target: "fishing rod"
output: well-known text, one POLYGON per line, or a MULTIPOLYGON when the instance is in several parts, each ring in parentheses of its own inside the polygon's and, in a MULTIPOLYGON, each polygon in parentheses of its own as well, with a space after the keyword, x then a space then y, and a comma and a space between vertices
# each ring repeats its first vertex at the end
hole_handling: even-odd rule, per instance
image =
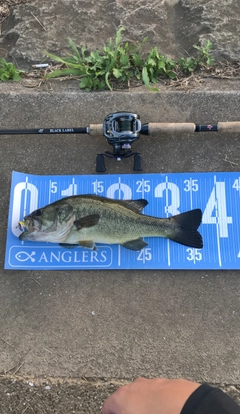
POLYGON ((96 163, 96 172, 106 172, 104 157, 114 158, 118 161, 124 158, 134 156, 134 160, 133 171, 142 171, 141 158, 140 153, 131 151, 131 144, 135 141, 140 138, 140 135, 150 135, 158 133, 167 134, 177 134, 199 132, 217 132, 240 133, 240 122, 219 122, 216 124, 205 124, 205 125, 190 123, 148 123, 142 124, 138 114, 122 111, 124 112, 113 112, 106 116, 102 124, 92 124, 88 127, 76 128, 51 128, 29 129, 12 129, 0 130, 0 135, 4 135, 47 134, 51 135, 58 134, 88 134, 94 136, 104 135, 109 145, 113 146, 113 152, 105 151, 105 153, 97 154, 96 163))

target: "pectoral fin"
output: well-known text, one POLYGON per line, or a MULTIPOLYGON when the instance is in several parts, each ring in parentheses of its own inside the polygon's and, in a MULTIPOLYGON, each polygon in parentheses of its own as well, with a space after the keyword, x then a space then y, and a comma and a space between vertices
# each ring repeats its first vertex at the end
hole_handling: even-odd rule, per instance
POLYGON ((132 250, 137 251, 142 249, 148 245, 142 238, 138 238, 138 239, 128 241, 122 244, 122 246, 128 249, 132 250))
POLYGON ((97 248, 94 242, 92 241, 79 241, 78 245, 79 244, 82 247, 93 250, 97 250, 97 248))
POLYGON ((91 214, 93 215, 86 216, 74 221, 74 224, 77 230, 79 230, 82 228, 87 228, 95 226, 99 222, 100 216, 99 214, 91 214))

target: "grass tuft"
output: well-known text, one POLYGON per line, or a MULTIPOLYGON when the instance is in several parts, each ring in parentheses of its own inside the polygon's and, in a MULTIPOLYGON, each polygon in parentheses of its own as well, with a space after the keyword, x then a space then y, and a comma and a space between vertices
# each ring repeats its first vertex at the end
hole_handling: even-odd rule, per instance
POLYGON ((130 81, 141 81, 150 91, 159 91, 153 85, 163 78, 172 79, 177 79, 179 72, 189 74, 203 66, 205 67, 214 64, 214 59, 210 53, 212 44, 208 39, 203 47, 193 45, 198 51, 198 57, 183 57, 176 61, 160 54, 155 46, 144 57, 139 51, 148 38, 144 38, 140 43, 121 43, 121 33, 125 30, 122 26, 116 33, 116 37, 114 41, 110 39, 108 45, 105 44, 102 49, 94 51, 88 51, 84 45, 79 51, 72 39, 68 40, 73 53, 64 58, 48 53, 45 54, 58 63, 64 64, 64 68, 56 70, 46 75, 46 79, 69 75, 79 76, 80 80, 79 87, 87 91, 108 89, 113 90, 113 83, 117 82, 130 84, 130 81))

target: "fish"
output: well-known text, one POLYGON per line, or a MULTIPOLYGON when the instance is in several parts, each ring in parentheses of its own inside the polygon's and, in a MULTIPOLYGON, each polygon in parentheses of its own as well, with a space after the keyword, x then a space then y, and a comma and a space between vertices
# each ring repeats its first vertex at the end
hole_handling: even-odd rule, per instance
POLYGON ((69 247, 79 246, 93 250, 97 249, 96 243, 109 244, 119 244, 127 249, 137 251, 144 248, 149 244, 142 238, 147 237, 163 237, 186 246, 199 249, 203 248, 203 242, 201 234, 197 231, 202 219, 202 211, 198 208, 166 218, 161 218, 143 214, 141 213, 143 209, 148 203, 146 199, 128 200, 117 200, 95 195, 76 195, 63 198, 34 211, 19 222, 19 226, 23 231, 18 238, 22 241, 31 241, 57 243, 64 247, 69 247))

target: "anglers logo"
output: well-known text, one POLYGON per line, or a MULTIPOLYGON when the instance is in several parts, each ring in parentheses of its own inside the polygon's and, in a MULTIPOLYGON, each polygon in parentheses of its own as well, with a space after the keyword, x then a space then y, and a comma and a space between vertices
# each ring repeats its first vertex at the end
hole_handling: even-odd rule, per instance
POLYGON ((38 132, 41 133, 45 130, 43 129, 39 129, 38 132))
POLYGON ((31 254, 30 254, 24 251, 21 251, 16 254, 15 253, 15 257, 18 261, 23 262, 25 262, 30 259, 31 262, 35 262, 35 258, 31 257, 37 254, 36 253, 35 250, 34 252, 33 250, 31 254))
POLYGON ((34 246, 34 251, 31 246, 19 246, 15 245, 10 248, 8 262, 11 267, 23 268, 50 269, 60 268, 64 269, 71 268, 105 268, 111 266, 113 259, 113 252, 111 246, 99 246, 98 250, 96 251, 81 248, 71 249, 72 248, 66 249, 61 247, 49 246, 34 246))

